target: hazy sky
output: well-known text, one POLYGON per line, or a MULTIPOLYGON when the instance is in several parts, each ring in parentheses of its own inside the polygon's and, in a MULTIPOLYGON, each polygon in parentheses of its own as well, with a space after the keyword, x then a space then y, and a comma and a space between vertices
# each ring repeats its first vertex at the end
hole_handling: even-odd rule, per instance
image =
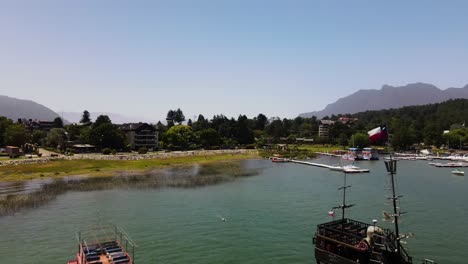
POLYGON ((361 89, 379 89, 383 84, 400 85, 415 82, 429 82, 441 88, 462 87, 468 83, 468 1, 378 1, 327 0, 243 1, 202 0, 132 1, 81 1, 13 0, 0 2, 0 94, 37 101, 57 111, 90 111, 113 112, 155 120, 165 117, 168 109, 180 107, 188 117, 201 113, 208 118, 219 112, 231 117, 243 113, 251 117, 261 112, 269 116, 294 117, 299 113, 322 109, 327 104, 361 89))

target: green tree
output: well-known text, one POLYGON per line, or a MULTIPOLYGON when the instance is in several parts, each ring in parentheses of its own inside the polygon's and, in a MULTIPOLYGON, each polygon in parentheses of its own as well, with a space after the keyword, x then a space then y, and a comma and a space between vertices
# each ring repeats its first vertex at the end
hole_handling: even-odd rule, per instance
POLYGON ((241 144, 250 144, 254 143, 254 139, 252 130, 249 128, 248 124, 248 120, 247 116, 241 114, 238 118, 237 122, 236 137, 237 141, 241 144))
POLYGON ((63 128, 63 121, 60 117, 56 117, 53 121, 53 127, 56 128, 63 128))
POLYGON ((112 122, 110 118, 108 117, 110 116, 104 115, 99 115, 96 119, 95 124, 94 122, 93 127, 98 127, 103 124, 112 124, 112 122))
POLYGON ((172 121, 174 121, 175 112, 173 110, 169 110, 167 114, 166 120, 167 122, 172 121))
POLYGON ((80 140, 81 142, 90 143, 91 143, 91 127, 87 126, 89 127, 84 127, 80 129, 80 135, 79 133, 78 140, 80 140))
POLYGON ((267 133, 269 135, 275 139, 276 140, 283 136, 288 132, 284 130, 282 121, 280 120, 275 120, 266 126, 265 130, 267 133))
POLYGON ((110 123, 102 123, 101 125, 92 128, 90 132, 90 142, 100 149, 107 148, 115 149, 120 150, 125 148, 126 138, 125 134, 120 130, 117 126, 110 123))
POLYGON ((13 125, 13 121, 5 117, 1 116, 0 117, 0 146, 5 146, 5 139, 4 141, 5 133, 6 131, 9 126, 13 125))
POLYGON ((194 138, 193 132, 191 127, 184 125, 178 125, 170 128, 165 134, 164 139, 164 143, 168 148, 175 149, 188 149, 188 148, 193 141, 193 136, 194 138))
POLYGON ((52 128, 47 135, 47 139, 46 141, 48 146, 50 147, 57 148, 59 147, 63 149, 65 144, 66 138, 65 130, 62 128, 52 128))
POLYGON ((211 128, 209 128, 200 131, 196 133, 201 145, 205 148, 210 148, 216 146, 217 146, 221 143, 221 139, 217 131, 211 128))
POLYGON ((260 130, 264 130, 266 125, 267 125, 268 120, 266 116, 265 115, 260 113, 255 119, 255 129, 260 130))
POLYGON ((85 109, 82 115, 82 119, 81 117, 80 123, 85 124, 91 122, 90 115, 90 113, 86 110, 85 109))
POLYGON ((363 133, 357 133, 352 136, 350 144, 349 144, 350 146, 362 148, 367 147, 370 145, 370 140, 368 135, 363 133))
POLYGON ((209 121, 205 119, 203 115, 201 114, 199 114, 199 115, 196 122, 194 122, 192 126, 194 132, 195 131, 200 131, 209 128, 209 121))
POLYGON ((174 113, 174 122, 176 122, 180 125, 184 120, 185 122, 185 117, 181 109, 179 107, 174 113))
POLYGON ((47 136, 47 132, 40 130, 34 130, 31 137, 31 141, 34 145, 35 144, 42 146, 45 145, 47 136))
POLYGON ((345 148, 348 144, 348 140, 349 140, 347 136, 345 135, 347 134, 341 133, 338 138, 338 144, 344 147, 342 148, 345 148))
POLYGON ((84 126, 72 124, 65 126, 64 128, 68 134, 67 139, 67 140, 74 141, 78 139, 79 139, 81 132, 86 127, 84 126))
POLYGON ((28 138, 27 132, 25 128, 22 124, 13 124, 9 126, 8 126, 5 131, 4 138, 5 145, 17 146, 21 146, 25 144, 28 138))

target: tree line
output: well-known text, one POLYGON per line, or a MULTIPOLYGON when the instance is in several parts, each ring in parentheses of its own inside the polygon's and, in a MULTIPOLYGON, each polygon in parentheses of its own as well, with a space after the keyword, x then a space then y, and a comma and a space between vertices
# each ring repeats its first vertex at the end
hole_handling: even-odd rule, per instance
MULTIPOLYGON (((468 118, 468 99, 456 99, 441 103, 419 106, 412 106, 395 109, 362 112, 355 114, 335 115, 324 117, 323 119, 338 121, 329 127, 329 137, 319 137, 318 132, 321 121, 315 117, 306 118, 298 117, 291 119, 269 118, 263 114, 250 118, 245 115, 240 115, 236 118, 229 118, 222 114, 214 115, 210 120, 200 113, 196 120, 186 119, 181 109, 168 111, 165 124, 159 122, 153 126, 159 131, 160 148, 172 150, 230 148, 241 147, 254 148, 276 143, 295 143, 297 138, 306 138, 313 139, 314 143, 365 147, 370 145, 367 131, 379 126, 386 125, 389 133, 389 144, 396 149, 409 149, 412 145, 422 143, 427 146, 462 148, 464 143, 468 141, 468 130, 465 126, 465 122, 468 118), (349 122, 338 122, 341 117, 351 118, 349 122)), ((54 119, 54 128, 47 133, 39 130, 29 131, 21 124, 16 123, 4 117, 0 117, 0 146, 11 145, 19 146, 25 143, 30 143, 55 148, 65 146, 66 141, 77 141, 95 145, 98 149, 109 148, 121 151, 128 150, 127 140, 124 133, 105 115, 99 116, 92 122, 88 111, 84 111, 80 124, 63 125, 61 118, 54 119)))

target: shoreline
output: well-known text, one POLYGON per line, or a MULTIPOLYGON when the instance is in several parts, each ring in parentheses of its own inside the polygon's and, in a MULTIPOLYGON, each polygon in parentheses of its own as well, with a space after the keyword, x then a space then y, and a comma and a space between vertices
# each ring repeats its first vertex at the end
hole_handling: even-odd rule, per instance
POLYGON ((188 151, 162 152, 146 154, 121 154, 113 155, 91 154, 80 154, 72 156, 68 156, 49 158, 48 157, 35 159, 12 160, 7 164, 3 163, 0 167, 0 182, 24 181, 47 178, 56 179, 68 176, 78 175, 92 177, 110 177, 124 173, 129 174, 137 174, 156 169, 172 167, 181 165, 198 164, 256 158, 260 158, 256 150, 237 149, 235 150, 208 150, 188 151))

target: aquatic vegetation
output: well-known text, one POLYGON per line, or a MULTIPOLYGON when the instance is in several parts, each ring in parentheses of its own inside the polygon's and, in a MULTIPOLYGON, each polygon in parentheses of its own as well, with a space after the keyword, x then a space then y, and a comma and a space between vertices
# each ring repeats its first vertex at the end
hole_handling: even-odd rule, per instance
POLYGON ((256 157, 255 152, 249 153, 216 154, 208 155, 197 155, 149 159, 133 160, 101 160, 87 159, 65 160, 52 160, 46 163, 28 164, 23 164, 20 166, 9 165, 11 166, 0 166, 0 181, 17 181, 35 179, 43 177, 54 178, 59 178, 69 175, 86 175, 91 176, 110 177, 114 176, 116 171, 124 171, 137 172, 140 174, 144 173, 148 170, 160 168, 166 168, 171 166, 188 165, 199 163, 205 163, 222 162, 228 160, 241 160, 256 157))
POLYGON ((35 190, 28 192, 12 193, 4 195, 0 195, 0 216, 10 214, 17 212, 23 208, 34 208, 45 204, 55 199, 60 195, 70 191, 91 191, 124 188, 129 188, 142 189, 171 187, 172 188, 191 188, 212 185, 234 180, 237 178, 257 175, 260 172, 256 169, 250 169, 245 166, 244 162, 240 161, 223 161, 225 162, 185 165, 162 169, 156 169, 140 174, 131 173, 127 171, 118 172, 116 176, 110 177, 90 177, 78 176, 45 181, 35 190))

